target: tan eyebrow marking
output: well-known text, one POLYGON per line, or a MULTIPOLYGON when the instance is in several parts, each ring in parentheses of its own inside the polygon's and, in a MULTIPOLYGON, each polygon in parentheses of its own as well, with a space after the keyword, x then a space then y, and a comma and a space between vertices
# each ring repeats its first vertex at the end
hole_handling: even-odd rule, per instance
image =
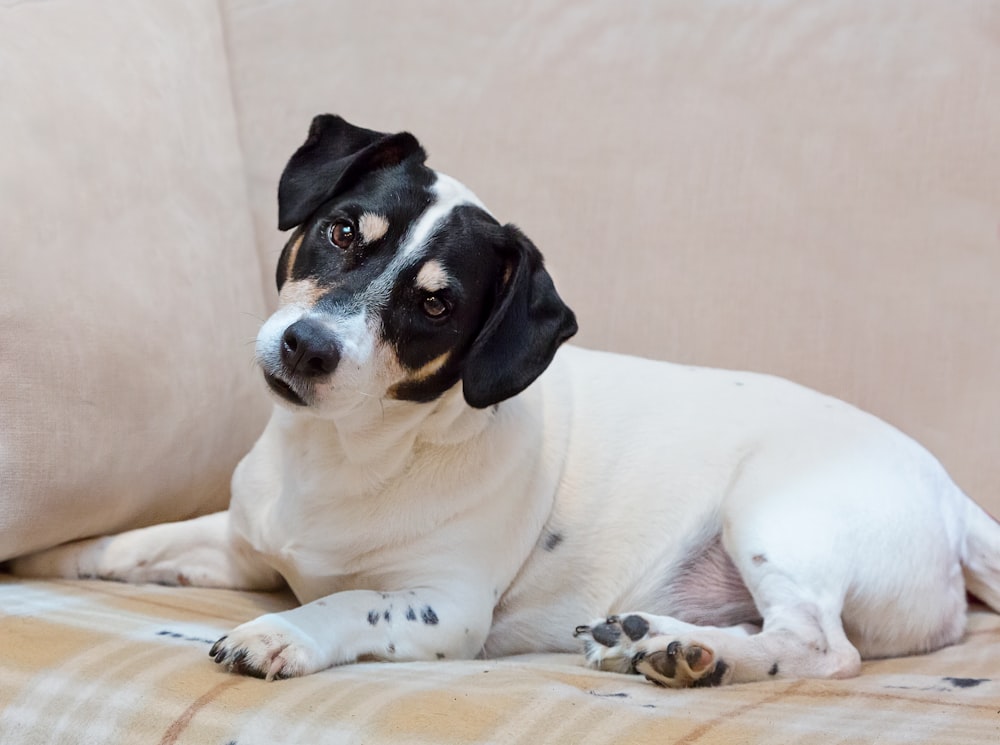
POLYGON ((307 308, 313 307, 327 290, 317 285, 313 279, 303 279, 286 282, 279 293, 279 306, 283 307, 292 304, 307 308))
POLYGON ((416 282, 419 287, 429 292, 436 292, 448 286, 451 278, 440 263, 432 260, 425 263, 421 268, 416 278, 416 282))
POLYGON ((366 212, 361 215, 358 223, 362 240, 366 243, 371 243, 385 236, 389 227, 389 222, 385 216, 370 212, 366 212))

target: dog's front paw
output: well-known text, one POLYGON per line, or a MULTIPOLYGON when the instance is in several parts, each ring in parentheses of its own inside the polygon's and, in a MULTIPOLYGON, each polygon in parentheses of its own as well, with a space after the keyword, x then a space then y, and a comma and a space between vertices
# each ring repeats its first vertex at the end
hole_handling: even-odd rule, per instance
POLYGON ((236 673, 270 680, 303 676, 327 667, 321 647, 312 639, 295 626, 276 614, 267 614, 238 627, 228 635, 216 641, 209 653, 215 662, 236 673))

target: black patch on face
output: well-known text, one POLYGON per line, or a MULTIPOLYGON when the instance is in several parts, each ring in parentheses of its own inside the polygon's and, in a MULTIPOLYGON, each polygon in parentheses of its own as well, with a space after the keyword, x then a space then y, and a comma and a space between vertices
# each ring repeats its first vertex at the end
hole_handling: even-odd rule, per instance
POLYGON ((421 611, 421 619, 425 625, 438 625, 439 620, 433 608, 429 606, 425 606, 421 611))
POLYGON ((465 205, 456 208, 440 222, 415 263, 400 275, 382 315, 384 333, 404 368, 414 372, 414 377, 396 386, 393 392, 396 399, 420 402, 432 401, 455 385, 461 377, 463 360, 482 328, 501 288, 504 270, 497 248, 505 238, 501 226, 481 208, 465 205), (427 261, 437 262, 451 279, 441 291, 430 292, 417 286, 416 278, 427 261), (449 313, 443 318, 430 318, 424 311, 424 302, 431 294, 449 306, 449 313), (429 375, 417 378, 416 371, 447 354, 446 363, 429 375))
POLYGON ((779 671, 779 665, 777 661, 773 663, 773 664, 768 673, 769 676, 776 676, 779 671))
POLYGON ((409 621, 416 621, 417 618, 416 613, 412 606, 407 608, 405 618, 409 621))
POLYGON ((713 687, 721 685, 723 679, 728 669, 728 665, 722 660, 718 660, 715 668, 712 673, 694 682, 691 687, 713 687))
POLYGON ((636 615, 630 615, 625 618, 621 625, 623 631, 630 640, 635 641, 645 636, 649 629, 649 623, 643 617, 636 615))
POLYGON ((370 610, 367 617, 368 623, 373 626, 374 626, 378 623, 380 616, 377 610, 370 610))
POLYGON ((287 280, 310 280, 321 290, 329 290, 322 300, 334 305, 348 303, 383 272, 395 255, 410 226, 433 201, 430 187, 436 177, 432 171, 419 163, 407 162, 394 167, 373 172, 360 180, 356 185, 320 206, 307 222, 300 227, 286 246, 278 266, 279 288, 287 280), (385 235, 370 243, 365 243, 359 224, 364 213, 379 215, 387 220, 388 229, 385 235), (353 245, 346 249, 339 248, 330 242, 329 230, 339 219, 351 224, 357 237, 353 245), (290 266, 291 247, 300 233, 303 239, 290 266))
POLYGON ((544 544, 545 550, 551 552, 563 542, 563 534, 556 532, 549 532, 546 536, 544 544))

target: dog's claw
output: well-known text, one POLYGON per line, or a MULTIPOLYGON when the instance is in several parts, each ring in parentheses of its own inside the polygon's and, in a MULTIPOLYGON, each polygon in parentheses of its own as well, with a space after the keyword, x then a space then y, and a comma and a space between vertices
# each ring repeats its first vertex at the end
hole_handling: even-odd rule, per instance
POLYGON ((215 659, 215 662, 220 663, 225 656, 225 654, 220 654, 222 645, 228 637, 226 636, 221 636, 213 645, 209 651, 209 656, 215 659))

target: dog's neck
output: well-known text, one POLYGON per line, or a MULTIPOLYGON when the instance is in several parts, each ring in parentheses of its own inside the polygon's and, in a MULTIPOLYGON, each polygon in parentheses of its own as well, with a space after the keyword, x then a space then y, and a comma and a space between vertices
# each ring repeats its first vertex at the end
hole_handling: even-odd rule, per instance
POLYGON ((375 398, 365 399, 356 406, 331 418, 320 418, 306 411, 296 411, 280 405, 275 408, 274 419, 284 432, 288 443, 321 443, 331 458, 341 459, 344 465, 374 470, 386 477, 404 468, 414 449, 423 445, 446 446, 460 443, 476 436, 486 429, 495 414, 495 407, 481 410, 473 408, 466 404, 460 382, 431 404, 375 398))

